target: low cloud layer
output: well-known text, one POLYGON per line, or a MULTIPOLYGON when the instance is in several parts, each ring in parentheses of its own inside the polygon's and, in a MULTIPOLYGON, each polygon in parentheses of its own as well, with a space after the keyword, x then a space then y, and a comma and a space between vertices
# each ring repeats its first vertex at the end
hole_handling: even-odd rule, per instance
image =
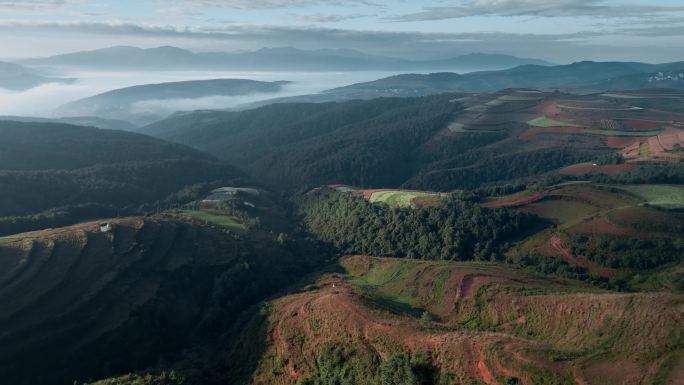
POLYGON ((0 0, 0 12, 32 11, 41 11, 54 9, 65 5, 71 1, 69 0, 0 0))
POLYGON ((271 98, 309 94, 353 83, 373 80, 395 74, 395 72, 313 73, 230 72, 214 71, 155 71, 154 72, 70 72, 64 75, 80 79, 72 84, 47 84, 24 91, 12 91, 0 89, 0 116, 7 115, 50 117, 58 117, 54 110, 65 103, 115 89, 141 84, 225 78, 236 78, 269 81, 288 80, 293 82, 284 86, 281 92, 253 94, 237 97, 216 96, 190 99, 145 100, 134 105, 133 112, 147 113, 151 115, 166 115, 181 110, 212 109, 224 109, 271 98))
POLYGON ((684 6, 661 6, 657 4, 643 5, 611 3, 603 0, 469 0, 457 6, 451 6, 429 7, 422 11, 393 18, 398 21, 420 21, 439 20, 483 16, 503 16, 507 17, 518 16, 549 17, 574 17, 578 16, 598 18, 641 18, 646 16, 663 15, 674 12, 684 12, 684 6))

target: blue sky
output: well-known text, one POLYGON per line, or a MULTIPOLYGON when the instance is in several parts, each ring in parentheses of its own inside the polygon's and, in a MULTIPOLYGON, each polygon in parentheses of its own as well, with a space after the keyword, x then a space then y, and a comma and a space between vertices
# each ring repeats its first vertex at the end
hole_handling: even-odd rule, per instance
POLYGON ((633 60, 653 62, 684 60, 684 0, 445 0, 416 1, 336 0, 0 0, 0 44, 4 58, 47 55, 117 45, 148 47, 173 45, 194 50, 214 50, 218 51, 251 50, 263 47, 290 46, 307 49, 328 48, 349 48, 377 54, 407 57, 446 57, 469 52, 494 52, 541 58, 561 63, 579 60, 633 60))

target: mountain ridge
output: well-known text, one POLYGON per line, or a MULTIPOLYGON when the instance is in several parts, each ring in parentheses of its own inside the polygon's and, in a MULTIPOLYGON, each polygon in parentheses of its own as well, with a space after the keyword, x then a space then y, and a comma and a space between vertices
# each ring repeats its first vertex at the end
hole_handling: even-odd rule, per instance
POLYGON ((193 66, 197 68, 203 67, 212 68, 241 68, 253 70, 311 70, 315 71, 338 70, 376 70, 383 69, 392 70, 470 68, 508 68, 523 64, 531 64, 550 65, 551 63, 538 59, 516 57, 511 55, 482 53, 461 55, 446 59, 432 60, 411 60, 375 55, 353 50, 341 50, 329 49, 307 50, 290 47, 265 47, 255 51, 245 52, 193 52, 180 48, 169 46, 145 49, 127 46, 117 46, 97 50, 69 53, 43 58, 21 59, 20 63, 35 65, 58 65, 97 66, 105 68, 122 67, 128 68, 137 66, 146 67, 150 66, 172 68, 193 66))

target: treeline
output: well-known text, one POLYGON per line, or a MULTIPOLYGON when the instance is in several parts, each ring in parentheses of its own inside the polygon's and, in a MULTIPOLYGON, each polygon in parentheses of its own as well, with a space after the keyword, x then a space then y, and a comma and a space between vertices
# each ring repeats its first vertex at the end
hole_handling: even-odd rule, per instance
POLYGON ((456 189, 473 189, 481 187, 483 184, 507 181, 536 176, 562 167, 571 164, 587 161, 595 157, 596 151, 581 151, 577 149, 563 148, 516 153, 499 155, 489 153, 485 151, 472 151, 468 153, 432 166, 424 170, 401 186, 405 188, 412 188, 445 191, 456 189))
POLYGON ((91 218, 151 213, 199 198, 212 188, 241 183, 245 179, 235 169, 215 161, 186 159, 133 162, 98 166, 74 170, 14 171, 0 171, 0 234, 8 234, 48 227, 62 226, 91 218))
POLYGON ((381 362, 374 356, 343 348, 324 345, 319 349, 316 359, 316 367, 313 373, 299 379, 296 385, 415 385, 456 385, 456 379, 450 373, 442 372, 430 362, 428 355, 424 353, 418 353, 398 352, 381 362))
POLYGON ((442 260, 494 260, 502 258, 501 251, 506 242, 538 223, 539 219, 530 215, 506 209, 483 209, 471 198, 454 194, 448 196, 440 206, 411 209, 394 209, 381 204, 372 204, 355 195, 329 190, 319 190, 300 197, 299 202, 304 221, 310 231, 320 239, 333 245, 340 253, 442 260))
POLYGON ((669 163, 655 164, 642 166, 629 172, 615 175, 610 175, 600 174, 591 176, 592 181, 598 183, 636 184, 684 184, 684 159, 674 163, 669 163))
POLYGON ((49 227, 57 227, 95 218, 151 213, 196 199, 211 186, 240 184, 245 178, 242 172, 194 149, 143 135, 127 132, 51 123, 23 123, 0 120, 0 221, 0 235, 4 235, 49 227))
POLYGON ((575 255, 583 256, 592 261, 613 268, 646 269, 654 268, 667 263, 684 259, 684 242, 683 238, 675 239, 668 239, 646 240, 634 238, 627 238, 605 235, 595 235, 591 236, 577 235, 570 239, 570 252, 575 255))
POLYGON ((135 133, 63 124, 39 122, 20 122, 0 120, 0 170, 68 170, 89 167, 94 165, 127 162, 143 162, 162 159, 192 158, 199 159, 211 159, 211 157, 188 147, 135 133))

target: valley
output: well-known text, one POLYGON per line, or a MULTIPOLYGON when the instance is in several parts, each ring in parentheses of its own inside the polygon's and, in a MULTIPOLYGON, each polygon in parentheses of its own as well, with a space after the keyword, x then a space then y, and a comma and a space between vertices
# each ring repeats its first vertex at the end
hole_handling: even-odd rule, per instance
MULTIPOLYGON (((0 63, 0 110, 26 97, 35 102, 43 117, 8 115, 0 118, 0 381, 18 385, 679 385, 684 381, 684 104, 682 62, 576 61, 566 64, 496 53, 452 53, 426 57, 396 57, 347 49, 270 47, 226 52, 208 50, 224 33, 216 29, 202 37, 208 46, 193 51, 170 46, 143 48, 122 46, 19 59, 13 64, 0 63), (42 93, 54 92, 56 112, 38 105, 42 93), (468 66, 479 71, 406 73, 408 69, 453 71, 468 66), (66 76, 65 68, 86 78, 66 76)), ((195 31, 149 28, 150 39, 170 33, 181 42, 195 31)), ((271 1, 258 12, 274 12, 271 1)))

